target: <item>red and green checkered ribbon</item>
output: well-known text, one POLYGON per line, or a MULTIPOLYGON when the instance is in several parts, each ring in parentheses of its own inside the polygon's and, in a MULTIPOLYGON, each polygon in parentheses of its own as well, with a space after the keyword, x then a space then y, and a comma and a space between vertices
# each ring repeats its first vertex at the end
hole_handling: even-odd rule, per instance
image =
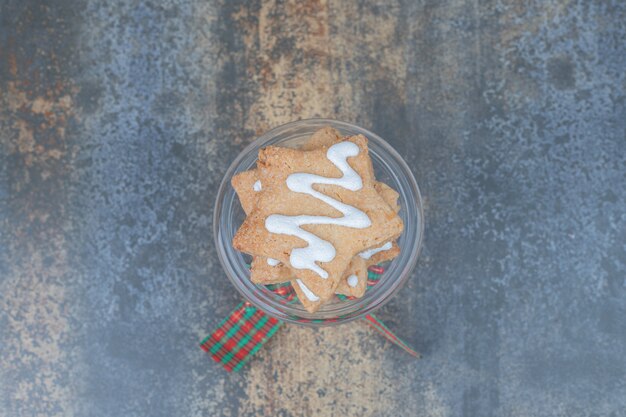
MULTIPOLYGON (((248 302, 242 302, 220 323, 215 331, 201 342, 201 348, 212 356, 214 360, 219 363, 228 371, 238 371, 271 337, 284 322, 269 316, 248 302)), ((365 321, 388 340, 416 358, 420 357, 419 353, 410 347, 393 333, 385 324, 372 314, 365 315, 365 321)), ((297 296, 289 283, 269 285, 266 287, 289 302, 296 302, 297 296)), ((384 270, 381 266, 371 266, 368 273, 368 287, 376 284, 384 270)), ((343 299, 348 298, 344 296, 338 296, 343 299)))
POLYGON ((417 358, 421 358, 421 355, 393 333, 382 321, 372 314, 365 315, 365 320, 378 332, 392 343, 400 347, 406 352, 411 355, 417 358))
POLYGON ((238 371, 261 347, 278 329, 284 323, 267 315, 249 303, 241 302, 232 313, 221 322, 215 331, 201 342, 202 349, 209 353, 214 360, 219 363, 228 371, 238 371))

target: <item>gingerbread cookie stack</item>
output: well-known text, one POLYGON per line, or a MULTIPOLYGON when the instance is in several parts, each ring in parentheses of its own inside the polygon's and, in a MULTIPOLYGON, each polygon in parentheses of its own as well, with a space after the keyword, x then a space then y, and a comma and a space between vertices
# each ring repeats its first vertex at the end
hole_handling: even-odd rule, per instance
POLYGON ((266 285, 290 281, 305 309, 312 313, 336 294, 358 297, 364 296, 367 284, 367 267, 393 259, 401 252, 395 241, 404 229, 398 214, 398 193, 385 184, 375 180, 372 163, 368 153, 368 140, 362 135, 343 137, 334 129, 327 127, 314 133, 300 149, 269 147, 260 150, 256 169, 239 173, 231 181, 247 216, 233 239, 233 248, 252 255, 251 279, 254 283, 266 285))

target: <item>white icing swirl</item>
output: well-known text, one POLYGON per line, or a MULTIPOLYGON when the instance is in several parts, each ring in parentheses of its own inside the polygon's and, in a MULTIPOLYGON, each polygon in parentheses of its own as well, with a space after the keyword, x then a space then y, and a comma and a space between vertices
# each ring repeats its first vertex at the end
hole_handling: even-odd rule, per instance
POLYGON ((271 266, 275 266, 279 264, 280 262, 280 261, 273 258, 267 258, 267 264, 271 266))
POLYGON ((392 242, 388 242, 383 245, 377 248, 370 249, 359 253, 360 257, 367 260, 377 253, 387 250, 388 250, 392 248, 392 242))
POLYGON ((343 203, 313 189, 313 184, 323 184, 336 185, 351 191, 356 191, 362 188, 362 179, 347 162, 348 157, 358 156, 360 149, 355 143, 344 141, 331 146, 327 152, 327 158, 344 174, 339 178, 326 177, 305 173, 296 173, 289 175, 286 181, 288 187, 291 191, 308 194, 331 206, 344 215, 337 218, 322 216, 304 215, 290 216, 275 214, 268 216, 265 222, 266 229, 273 233, 295 236, 307 242, 307 247, 293 249, 290 256, 290 265, 296 269, 310 269, 324 279, 328 278, 328 272, 318 266, 316 262, 329 262, 333 260, 336 254, 336 249, 331 243, 311 233, 304 230, 299 226, 314 224, 325 224, 362 229, 371 226, 371 221, 365 213, 355 207, 343 203))
POLYGON ((347 282, 348 285, 353 288, 357 286, 358 282, 358 276, 353 274, 348 277, 347 282))
POLYGON ((297 284, 299 285, 302 291, 308 300, 314 302, 319 301, 319 297, 314 294, 300 279, 296 279, 297 284))

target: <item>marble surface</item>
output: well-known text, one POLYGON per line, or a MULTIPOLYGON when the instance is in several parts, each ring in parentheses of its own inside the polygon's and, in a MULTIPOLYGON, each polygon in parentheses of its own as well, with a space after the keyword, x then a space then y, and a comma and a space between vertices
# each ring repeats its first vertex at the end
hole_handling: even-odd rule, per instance
POLYGON ((4 0, 0 12, 0 416, 568 416, 626 416, 626 3, 618 0, 437 1, 164 1, 4 0), (406 158, 420 184, 426 205, 426 242, 417 269, 402 292, 378 315, 425 356, 418 362, 382 339, 363 323, 318 330, 285 326, 242 372, 228 375, 198 348, 198 343, 240 300, 221 271, 213 243, 211 220, 214 195, 228 164, 256 135, 283 123, 309 117, 329 117, 356 123, 383 136, 406 158))

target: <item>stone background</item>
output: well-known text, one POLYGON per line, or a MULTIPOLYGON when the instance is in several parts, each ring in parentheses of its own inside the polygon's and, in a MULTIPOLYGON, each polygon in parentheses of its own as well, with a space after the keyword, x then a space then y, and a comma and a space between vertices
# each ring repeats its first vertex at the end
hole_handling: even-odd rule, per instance
POLYGON ((626 3, 619 0, 234 1, 230 0, 74 1, 3 0, 0 10, 0 416, 568 416, 626 416, 626 3), (288 121, 318 116, 358 123, 388 139, 412 167, 426 201, 426 238, 419 266, 402 292, 378 315, 425 355, 416 362, 361 323, 319 330, 286 326, 239 374, 227 375, 198 348, 198 343, 239 300, 218 264, 211 228, 213 197, 227 165, 255 135, 288 121))

